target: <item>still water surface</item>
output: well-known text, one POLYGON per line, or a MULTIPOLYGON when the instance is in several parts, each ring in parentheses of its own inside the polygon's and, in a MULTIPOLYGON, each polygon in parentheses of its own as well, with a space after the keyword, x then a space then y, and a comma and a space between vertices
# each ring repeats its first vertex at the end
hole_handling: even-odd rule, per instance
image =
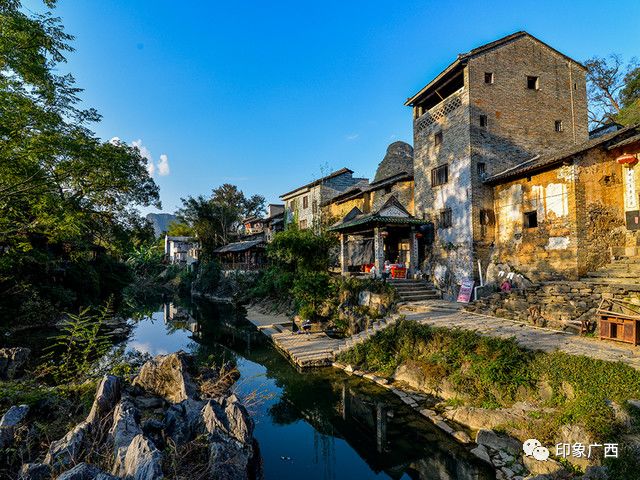
POLYGON ((300 373, 291 365, 236 311, 228 307, 207 303, 198 303, 182 307, 167 304, 151 315, 137 321, 133 333, 127 341, 127 347, 156 355, 182 350, 198 355, 209 357, 217 363, 230 362, 236 364, 242 376, 235 387, 242 398, 249 398, 249 409, 256 423, 255 434, 260 446, 266 479, 320 479, 324 480, 345 479, 485 479, 495 478, 495 474, 466 450, 382 388, 363 379, 351 377, 332 369, 321 369, 300 373))

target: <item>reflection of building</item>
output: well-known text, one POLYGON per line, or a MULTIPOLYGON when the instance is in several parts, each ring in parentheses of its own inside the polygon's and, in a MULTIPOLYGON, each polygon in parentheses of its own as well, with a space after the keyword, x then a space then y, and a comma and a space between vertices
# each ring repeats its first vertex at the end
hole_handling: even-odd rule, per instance
POLYGON ((374 264, 379 272, 386 260, 409 270, 409 275, 417 270, 423 259, 427 237, 424 233, 429 229, 426 221, 414 217, 413 148, 404 142, 395 142, 388 147, 386 155, 379 165, 373 182, 369 184, 357 185, 334 197, 325 206, 328 215, 342 219, 330 229, 340 233, 341 241, 341 257, 342 271, 346 273, 367 272, 374 264))
POLYGON ((353 178, 353 171, 344 168, 282 195, 280 197, 285 203, 285 224, 297 221, 299 228, 303 229, 310 228, 316 228, 320 226, 322 213, 320 206, 329 201, 330 199, 357 184, 364 184, 368 183, 366 179, 357 178, 353 178))
POLYGON ((165 255, 170 264, 190 265, 198 261, 199 251, 199 243, 192 238, 184 236, 173 236, 165 235, 165 255))
POLYGON ((165 303, 163 306, 163 313, 165 325, 183 324, 180 326, 187 329, 193 333, 197 333, 199 330, 199 324, 187 310, 172 303, 165 303))

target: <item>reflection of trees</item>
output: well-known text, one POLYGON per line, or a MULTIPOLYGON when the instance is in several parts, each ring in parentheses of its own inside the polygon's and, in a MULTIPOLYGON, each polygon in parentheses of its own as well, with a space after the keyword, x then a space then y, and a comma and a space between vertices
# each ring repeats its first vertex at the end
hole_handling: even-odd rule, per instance
POLYGON ((268 411, 273 423, 280 426, 295 423, 301 418, 298 410, 295 405, 282 396, 279 401, 269 407, 268 411))

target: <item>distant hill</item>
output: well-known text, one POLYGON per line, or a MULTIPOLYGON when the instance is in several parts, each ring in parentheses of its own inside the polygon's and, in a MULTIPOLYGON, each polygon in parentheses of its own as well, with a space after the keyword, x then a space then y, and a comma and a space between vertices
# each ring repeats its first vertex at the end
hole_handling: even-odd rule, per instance
POLYGON ((156 237, 158 237, 168 230, 169 224, 177 219, 176 215, 165 213, 150 213, 145 216, 152 223, 156 237))

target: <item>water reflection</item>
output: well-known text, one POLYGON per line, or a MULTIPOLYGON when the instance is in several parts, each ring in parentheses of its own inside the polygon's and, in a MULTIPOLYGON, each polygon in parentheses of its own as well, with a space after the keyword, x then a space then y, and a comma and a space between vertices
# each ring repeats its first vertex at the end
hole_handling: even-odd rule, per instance
POLYGON ((250 409, 256 421, 256 436, 259 442, 264 463, 265 478, 322 480, 373 478, 452 479, 495 479, 495 474, 465 449, 413 411, 393 395, 371 382, 330 369, 298 372, 236 311, 227 306, 204 303, 190 304, 167 304, 151 316, 138 322, 127 346, 153 354, 183 349, 218 362, 234 362, 242 374, 237 387, 240 394, 251 399, 250 409))

